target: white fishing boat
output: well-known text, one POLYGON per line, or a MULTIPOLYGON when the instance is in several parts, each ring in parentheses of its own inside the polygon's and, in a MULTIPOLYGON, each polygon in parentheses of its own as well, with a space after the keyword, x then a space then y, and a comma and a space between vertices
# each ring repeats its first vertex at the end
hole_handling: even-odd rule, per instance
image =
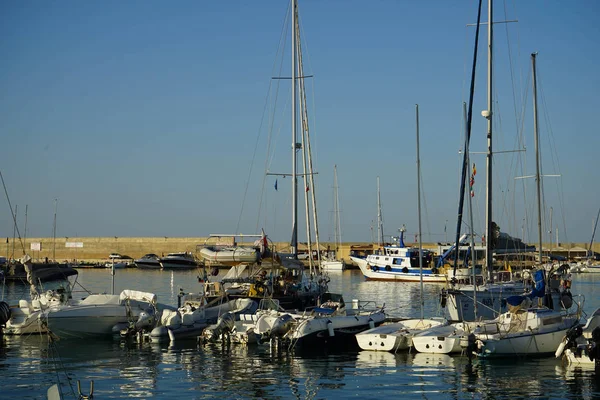
POLYGON ((149 253, 134 261, 135 265, 140 269, 161 269, 160 258, 157 254, 149 253))
POLYGON ((134 325, 140 329, 150 326, 154 326, 157 313, 168 307, 158 305, 156 294, 130 290, 123 290, 120 295, 98 294, 90 295, 76 304, 57 308, 44 310, 39 317, 41 321, 52 334, 62 339, 73 338, 81 338, 119 334, 122 330, 134 325))
POLYGON ((365 259, 356 257, 350 257, 356 263, 367 280, 374 280, 404 282, 420 282, 421 276, 424 283, 446 283, 446 275, 437 270, 432 262, 432 253, 427 250, 422 250, 422 269, 419 263, 419 248, 405 247, 403 236, 406 229, 403 227, 398 238, 394 237, 394 244, 388 246, 384 246, 381 253, 368 255, 365 259))
POLYGON ((162 269, 169 270, 176 270, 193 269, 198 267, 198 263, 192 253, 188 252, 178 252, 176 253, 170 253, 166 256, 160 258, 160 264, 162 269))

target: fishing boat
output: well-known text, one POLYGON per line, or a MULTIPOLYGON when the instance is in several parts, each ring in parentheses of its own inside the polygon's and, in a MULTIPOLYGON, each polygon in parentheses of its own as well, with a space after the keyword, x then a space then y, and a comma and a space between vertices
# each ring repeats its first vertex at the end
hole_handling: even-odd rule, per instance
POLYGON ((420 265, 419 256, 420 252, 418 248, 406 247, 404 243, 404 233, 407 229, 403 226, 400 230, 400 237, 392 237, 393 244, 384 246, 381 253, 368 255, 365 259, 356 257, 351 257, 352 261, 358 265, 361 271, 367 280, 374 280, 404 282, 420 282, 422 276, 423 282, 428 283, 446 283, 446 274, 441 272, 432 263, 433 253, 427 250, 421 250, 422 268, 420 265))

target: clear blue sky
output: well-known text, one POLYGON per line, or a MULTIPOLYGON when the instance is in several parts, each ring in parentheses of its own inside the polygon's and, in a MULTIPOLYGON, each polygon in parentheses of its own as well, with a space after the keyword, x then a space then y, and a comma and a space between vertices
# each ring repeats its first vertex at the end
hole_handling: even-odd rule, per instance
MULTIPOLYGON (((55 197, 58 201, 57 236, 203 236, 213 233, 253 233, 263 227, 274 241, 289 241, 291 228, 290 179, 278 179, 278 191, 273 190, 274 177, 267 178, 261 198, 268 134, 261 122, 288 2, 284 1, 101 1, 4 1, 0 2, 0 96, 1 169, 13 207, 18 204, 18 222, 23 236, 26 204, 28 208, 27 237, 52 237, 55 197), (260 198, 268 210, 257 220, 260 198)), ((450 240, 455 231, 462 136, 462 102, 466 100, 475 28, 465 26, 476 21, 476 1, 305 1, 299 3, 304 42, 305 74, 315 74, 308 84, 321 236, 331 238, 333 166, 337 163, 343 241, 370 241, 372 221, 377 217, 376 179, 379 175, 386 236, 406 224, 411 242, 417 229, 417 213, 414 104, 420 104, 424 241, 450 240)), ((600 134, 596 120, 599 108, 600 3, 595 0, 496 1, 495 20, 519 20, 509 25, 496 25, 496 150, 515 150, 521 132, 527 152, 523 172, 516 168, 517 153, 497 154, 495 166, 494 217, 503 231, 536 243, 534 180, 528 180, 524 190, 513 177, 534 172, 530 52, 539 52, 540 116, 544 173, 560 173, 562 178, 544 178, 546 231, 552 206, 553 238, 558 227, 560 241, 589 242, 600 199, 598 182, 600 134)), ((482 29, 471 151, 485 151, 485 125, 480 111, 486 108, 486 31, 482 29)), ((291 172, 289 124, 283 122, 270 156, 273 172, 291 172)), ((473 154, 477 169, 474 203, 476 232, 483 233, 485 201, 485 157, 473 154)), ((13 237, 13 225, 5 195, 0 201, 0 236, 13 237)), ((279 121, 289 120, 288 81, 281 81, 279 121)), ((289 76, 289 52, 284 56, 283 75, 289 76)))

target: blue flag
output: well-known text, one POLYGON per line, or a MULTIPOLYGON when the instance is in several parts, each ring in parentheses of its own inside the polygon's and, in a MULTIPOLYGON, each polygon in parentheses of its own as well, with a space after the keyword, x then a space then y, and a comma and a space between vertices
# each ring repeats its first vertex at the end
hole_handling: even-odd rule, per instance
POLYGON ((275 190, 277 191, 278 189, 278 185, 277 178, 274 185, 275 190))

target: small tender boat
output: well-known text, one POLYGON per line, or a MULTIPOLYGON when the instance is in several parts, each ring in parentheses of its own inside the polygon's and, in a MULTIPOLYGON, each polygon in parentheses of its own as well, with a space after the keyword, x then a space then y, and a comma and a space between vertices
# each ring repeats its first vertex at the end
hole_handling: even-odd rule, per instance
POLYGON ((461 345, 468 336, 470 332, 469 324, 461 322, 433 327, 416 334, 412 338, 412 345, 419 353, 442 354, 460 353, 464 349, 461 345))
POLYGON ((206 240, 204 246, 199 252, 205 262, 223 265, 234 266, 243 263, 252 264, 260 261, 262 257, 268 254, 268 241, 264 231, 257 235, 239 234, 235 235, 217 234, 211 234, 206 240), (258 238, 253 242, 249 242, 244 245, 237 242, 245 238, 258 238))
POLYGON ((433 318, 431 319, 409 319, 394 323, 383 324, 372 329, 367 330, 356 335, 356 337, 359 347, 364 350, 379 351, 387 351, 394 352, 408 349, 412 344, 413 335, 436 326, 448 325, 448 321, 443 318, 433 318))
POLYGON ((137 268, 144 269, 161 269, 160 258, 158 255, 152 253, 148 254, 147 254, 140 258, 135 260, 134 262, 137 267, 137 268))
POLYGON ((160 264, 163 269, 171 269, 175 270, 188 269, 192 269, 197 268, 198 264, 192 253, 186 252, 179 252, 177 253, 170 253, 165 257, 160 258, 160 264))

